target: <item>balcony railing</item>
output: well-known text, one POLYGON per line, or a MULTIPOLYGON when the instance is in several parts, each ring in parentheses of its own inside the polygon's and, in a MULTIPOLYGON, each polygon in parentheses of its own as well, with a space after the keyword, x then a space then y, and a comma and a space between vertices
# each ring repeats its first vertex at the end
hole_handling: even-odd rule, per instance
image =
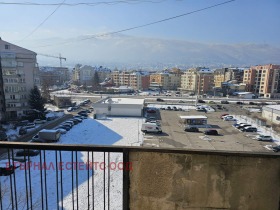
POLYGON ((0 142, 1 155, 6 159, 1 161, 0 175, 0 190, 1 194, 0 199, 0 209, 85 209, 128 209, 128 185, 129 169, 128 150, 118 147, 102 147, 90 145, 67 145, 55 144, 23 143, 10 142, 4 143, 0 142), (33 150, 38 150, 38 155, 33 157, 29 156, 33 150), (18 148, 25 152, 22 157, 18 158, 18 148))

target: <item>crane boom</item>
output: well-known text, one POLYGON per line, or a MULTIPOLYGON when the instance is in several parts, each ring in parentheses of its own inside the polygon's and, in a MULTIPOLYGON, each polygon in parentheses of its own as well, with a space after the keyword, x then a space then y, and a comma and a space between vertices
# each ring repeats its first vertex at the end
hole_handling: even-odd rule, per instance
POLYGON ((62 60, 65 60, 66 62, 66 58, 60 56, 62 55, 60 53, 59 56, 56 56, 47 54, 37 53, 37 55, 39 55, 49 57, 56 58, 60 59, 60 67, 62 67, 62 60))

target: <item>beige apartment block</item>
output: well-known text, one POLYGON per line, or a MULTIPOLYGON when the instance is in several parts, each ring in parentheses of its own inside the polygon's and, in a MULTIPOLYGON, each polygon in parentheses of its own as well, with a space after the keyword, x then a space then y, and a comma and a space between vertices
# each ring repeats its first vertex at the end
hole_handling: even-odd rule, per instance
POLYGON ((199 67, 197 68, 193 68, 186 71, 181 77, 181 90, 184 91, 188 92, 192 92, 199 95, 201 94, 205 94, 213 90, 214 82, 214 75, 212 71, 208 69, 199 67))
POLYGON ((131 87, 135 90, 141 90, 142 88, 142 76, 139 72, 133 71, 112 71, 111 76, 113 79, 113 83, 114 81, 115 86, 119 87, 120 86, 127 86, 131 87))
POLYGON ((280 69, 280 65, 269 64, 267 65, 263 65, 253 66, 248 69, 247 68, 244 72, 243 84, 244 82, 246 85, 246 90, 252 92, 256 94, 260 97, 269 98, 280 98, 280 84, 279 79, 280 69))
POLYGON ((28 103, 28 99, 30 91, 35 85, 39 85, 39 70, 36 58, 36 53, 0 39, 0 58, 2 69, 1 73, 2 77, 1 88, 0 88, 2 97, 1 102, 1 111, 0 120, 16 119, 26 114, 26 111, 30 109, 28 103))
POLYGON ((155 73, 150 75, 150 86, 157 87, 160 89, 165 90, 177 90, 181 83, 181 74, 176 72, 169 72, 171 73, 165 72, 161 72, 159 73, 155 73))

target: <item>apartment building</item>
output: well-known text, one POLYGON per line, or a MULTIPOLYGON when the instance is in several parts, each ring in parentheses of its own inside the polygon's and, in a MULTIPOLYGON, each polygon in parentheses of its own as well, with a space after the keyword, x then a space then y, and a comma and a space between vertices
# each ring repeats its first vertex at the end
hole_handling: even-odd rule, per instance
POLYGON ((163 72, 155 73, 150 75, 150 87, 151 89, 170 90, 176 90, 180 87, 181 83, 181 73, 179 73, 171 71, 172 72, 163 72))
POLYGON ((0 82, 1 108, 0 120, 15 119, 24 115, 30 109, 28 103, 28 99, 30 91, 35 85, 39 85, 40 82, 39 77, 39 70, 36 57, 36 53, 5 41, 0 38, 0 60, 1 64, 0 73, 2 77, 0 82))
POLYGON ((179 88, 183 91, 190 92, 200 95, 201 94, 205 94, 209 92, 213 91, 214 82, 214 78, 213 71, 207 68, 203 68, 199 67, 197 68, 193 68, 186 71, 181 77, 181 88, 179 88))
POLYGON ((126 86, 131 87, 135 90, 146 90, 148 87, 147 80, 149 80, 149 75, 144 73, 140 71, 124 71, 114 70, 116 71, 112 71, 111 76, 113 80, 115 86, 119 87, 122 86, 126 86))
POLYGON ((236 83, 242 83, 243 81, 243 79, 244 69, 240 68, 224 68, 220 69, 216 69, 214 72, 214 86, 217 88, 221 88, 223 82, 233 81, 236 83))
POLYGON ((70 81, 70 73, 68 68, 62 67, 40 67, 39 70, 40 71, 39 74, 41 83, 47 81, 48 85, 53 86, 60 86, 64 85, 68 82, 70 81))
POLYGON ((244 76, 243 81, 246 85, 246 90, 254 93, 260 97, 269 98, 280 98, 280 84, 279 79, 280 69, 280 65, 269 64, 267 65, 263 65, 253 66, 248 69, 244 70, 244 76))
POLYGON ((102 67, 104 66, 95 67, 87 65, 82 66, 84 65, 77 64, 73 70, 72 75, 72 80, 82 85, 84 84, 88 85, 92 85, 92 80, 95 73, 96 72, 97 72, 99 79, 99 81, 100 83, 104 81, 105 79, 110 77, 111 75, 111 70, 107 68, 102 67))

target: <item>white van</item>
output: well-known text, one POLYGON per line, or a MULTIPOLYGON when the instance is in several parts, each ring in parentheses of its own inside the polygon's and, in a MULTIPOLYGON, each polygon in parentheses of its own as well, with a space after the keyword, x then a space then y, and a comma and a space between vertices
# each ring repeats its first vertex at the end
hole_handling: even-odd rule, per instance
POLYGON ((143 123, 142 126, 141 131, 145 133, 151 132, 152 133, 162 133, 161 127, 160 127, 155 123, 143 123))

